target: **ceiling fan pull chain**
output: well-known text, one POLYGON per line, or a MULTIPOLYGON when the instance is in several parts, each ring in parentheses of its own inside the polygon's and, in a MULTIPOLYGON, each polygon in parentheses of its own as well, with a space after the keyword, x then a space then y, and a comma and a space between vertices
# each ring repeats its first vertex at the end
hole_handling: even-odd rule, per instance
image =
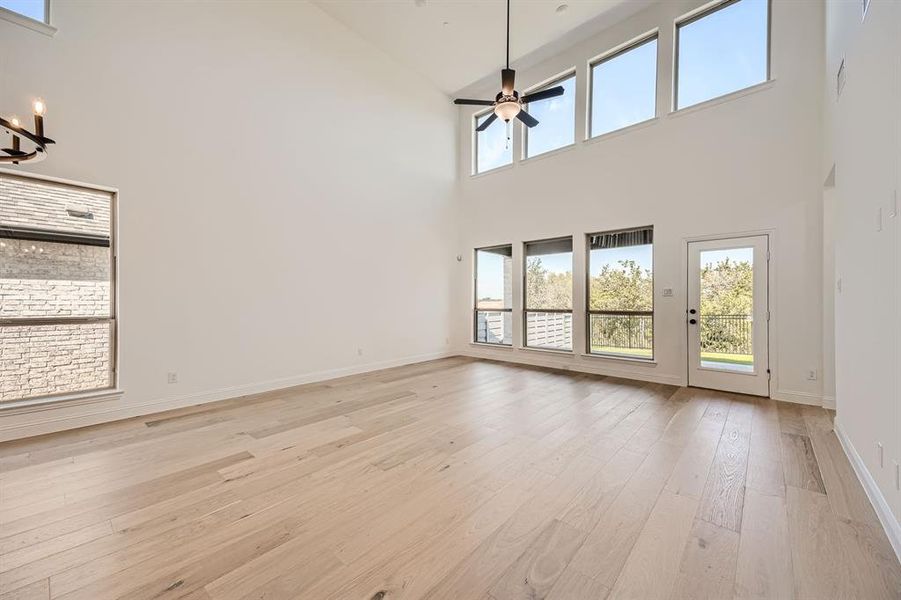
POLYGON ((509 150, 510 146, 512 130, 512 122, 510 121, 505 122, 506 128, 506 137, 505 150, 509 150))

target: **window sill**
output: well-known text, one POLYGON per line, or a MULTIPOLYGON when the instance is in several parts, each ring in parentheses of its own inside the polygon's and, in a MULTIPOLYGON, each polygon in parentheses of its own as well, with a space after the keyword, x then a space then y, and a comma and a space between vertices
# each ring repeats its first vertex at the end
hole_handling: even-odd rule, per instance
POLYGON ((506 344, 494 344, 482 342, 474 342, 470 341, 469 344, 475 347, 490 348, 494 348, 506 350, 512 350, 514 346, 506 344))
POLYGON ((671 111, 668 115, 670 118, 692 113, 722 104, 727 103, 740 98, 757 93, 770 88, 775 84, 775 79, 768 80, 751 86, 683 108, 671 111))
POLYGON ((659 117, 655 116, 654 117, 611 131, 592 137, 587 138, 584 143, 590 144, 600 142, 612 138, 627 134, 634 131, 646 128, 658 122, 659 117))
POLYGON ((64 406, 74 406, 110 400, 119 400, 125 393, 120 389, 106 389, 86 392, 10 402, 0 403, 0 415, 15 414, 35 412, 54 409, 64 406))
POLYGON ((653 359, 631 358, 633 357, 605 355, 587 353, 580 355, 584 358, 595 360, 595 359, 621 362, 644 365, 650 367, 657 367, 657 361, 653 359))
POLYGON ((11 10, 0 7, 0 19, 26 28, 39 33, 52 37, 56 34, 57 28, 44 22, 38 21, 26 16, 22 15, 11 10))
POLYGON ((471 174, 470 177, 472 179, 478 178, 492 174, 503 171, 508 170, 513 168, 514 164, 512 161, 511 163, 480 172, 471 174))
POLYGON ((569 144, 534 156, 522 158, 519 161, 520 164, 527 164, 557 155, 570 151, 576 147, 576 143, 574 142, 569 144))
POLYGON ((519 349, 521 350, 531 352, 550 354, 554 355, 570 357, 574 356, 573 351, 571 350, 562 350, 546 348, 541 348, 524 346, 519 349))

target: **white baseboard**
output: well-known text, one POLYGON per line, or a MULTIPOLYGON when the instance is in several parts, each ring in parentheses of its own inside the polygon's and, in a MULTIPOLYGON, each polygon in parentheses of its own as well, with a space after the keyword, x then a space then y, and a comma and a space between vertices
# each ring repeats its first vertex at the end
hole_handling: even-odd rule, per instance
POLYGON ((835 396, 823 396, 822 400, 822 404, 823 408, 832 409, 830 410, 835 410, 837 405, 835 396))
POLYGON ((169 398, 131 404, 127 403, 127 390, 124 398, 70 406, 63 403, 38 407, 25 413, 6 415, 0 414, 0 442, 8 441, 157 413, 169 410, 271 391, 348 376, 454 356, 456 352, 437 352, 308 373, 265 381, 226 387, 169 398))
POLYGON ((770 397, 773 399, 797 404, 817 406, 823 406, 823 399, 820 395, 808 392, 784 390, 777 390, 772 392, 770 397))
POLYGON ((655 373, 656 363, 646 363, 641 361, 582 356, 557 352, 528 349, 494 348, 471 345, 462 349, 458 354, 471 357, 525 365, 551 368, 590 374, 610 376, 649 382, 680 386, 685 386, 684 378, 673 375, 655 373))
POLYGON ((837 417, 834 422, 834 429, 841 444, 882 525, 900 563, 901 561, 901 523, 896 519, 888 502, 868 470, 863 461, 851 442, 842 429, 839 419, 837 417))

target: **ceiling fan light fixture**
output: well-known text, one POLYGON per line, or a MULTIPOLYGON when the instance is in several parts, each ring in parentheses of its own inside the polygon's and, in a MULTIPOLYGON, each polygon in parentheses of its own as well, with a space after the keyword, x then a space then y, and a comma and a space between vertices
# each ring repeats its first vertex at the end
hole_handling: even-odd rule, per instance
POLYGON ((511 100, 500 102, 495 106, 494 112, 499 118, 507 122, 515 118, 520 111, 521 107, 518 101, 511 100))

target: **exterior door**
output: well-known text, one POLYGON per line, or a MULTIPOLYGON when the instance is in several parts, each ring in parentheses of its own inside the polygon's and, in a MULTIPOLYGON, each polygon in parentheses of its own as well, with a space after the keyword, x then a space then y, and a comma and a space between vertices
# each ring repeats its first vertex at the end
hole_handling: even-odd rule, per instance
POLYGON ((693 386, 761 396, 769 396, 768 341, 768 235, 688 242, 688 305, 687 309, 688 347, 688 382, 693 386))

